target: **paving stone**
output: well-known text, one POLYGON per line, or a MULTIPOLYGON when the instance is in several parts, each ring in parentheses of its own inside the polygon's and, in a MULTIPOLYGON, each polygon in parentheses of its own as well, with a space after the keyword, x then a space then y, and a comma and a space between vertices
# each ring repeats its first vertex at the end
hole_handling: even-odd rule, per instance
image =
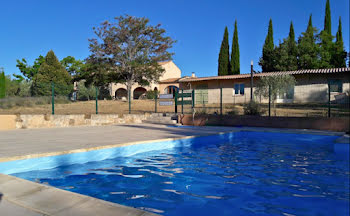
POLYGON ((0 202, 0 215, 3 216, 42 216, 45 214, 41 214, 30 210, 19 206, 10 202, 9 203, 6 199, 2 199, 0 202))

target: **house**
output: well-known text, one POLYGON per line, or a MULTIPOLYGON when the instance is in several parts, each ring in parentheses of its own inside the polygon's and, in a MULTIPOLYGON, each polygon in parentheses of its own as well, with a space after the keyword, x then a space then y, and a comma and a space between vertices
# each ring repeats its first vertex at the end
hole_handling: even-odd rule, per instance
MULTIPOLYGON (((166 93, 171 93, 178 89, 179 85, 178 81, 181 77, 181 70, 177 67, 173 61, 167 61, 163 62, 159 62, 159 64, 165 71, 160 78, 158 82, 153 82, 148 86, 142 86, 136 83, 132 86, 131 93, 131 98, 134 99, 144 98, 147 91, 156 90, 160 92, 161 94, 166 93)), ((117 83, 111 83, 109 86, 109 91, 112 98, 118 99, 122 99, 123 97, 127 98, 127 88, 125 84, 117 83)))
MULTIPOLYGON (((333 68, 331 69, 315 69, 291 71, 255 73, 253 75, 253 93, 255 90, 255 86, 261 77, 286 74, 294 76, 296 80, 296 86, 291 86, 291 90, 287 93, 283 95, 279 95, 276 102, 279 103, 320 103, 328 101, 328 83, 330 83, 331 95, 331 101, 336 102, 344 102, 347 97, 347 103, 348 101, 350 86, 349 82, 350 76, 350 68, 333 68)), ((215 76, 207 77, 194 77, 196 76, 182 78, 178 80, 180 89, 195 89, 195 104, 213 104, 220 103, 220 90, 222 87, 222 99, 223 103, 245 103, 250 101, 251 74, 240 74, 238 75, 215 76)), ((269 100, 265 98, 260 98, 254 95, 254 99, 263 102, 267 102, 269 100)))

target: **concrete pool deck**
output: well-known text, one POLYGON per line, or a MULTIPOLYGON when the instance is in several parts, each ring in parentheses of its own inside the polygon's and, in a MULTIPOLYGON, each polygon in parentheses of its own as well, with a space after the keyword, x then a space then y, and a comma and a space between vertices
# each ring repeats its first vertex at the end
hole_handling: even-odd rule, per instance
MULTIPOLYGON (((275 132, 300 133, 332 135, 343 135, 344 133, 321 131, 282 129, 261 128, 207 127, 169 127, 160 125, 144 124, 139 125, 135 124, 129 125, 119 125, 92 127, 82 127, 20 130, 4 131, 0 131, 0 161, 5 161, 75 152, 77 149, 84 150, 89 149, 89 150, 113 146, 116 147, 125 145, 125 143, 132 144, 140 142, 163 139, 176 139, 191 136, 204 136, 223 133, 246 130, 254 131, 275 132)), ((155 215, 140 210, 108 202, 44 185, 6 175, 0 174, 0 194, 4 194, 0 203, 0 215, 35 215, 138 215, 155 215)))

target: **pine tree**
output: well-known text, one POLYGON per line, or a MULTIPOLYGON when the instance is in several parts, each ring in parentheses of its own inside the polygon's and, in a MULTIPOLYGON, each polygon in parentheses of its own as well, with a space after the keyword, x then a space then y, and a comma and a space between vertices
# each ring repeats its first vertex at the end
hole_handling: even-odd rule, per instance
POLYGON ((237 25, 237 21, 235 21, 234 33, 233 38, 232 46, 231 59, 231 74, 240 74, 240 55, 239 51, 238 34, 237 25))
POLYGON ((52 50, 50 50, 45 57, 45 61, 41 64, 39 69, 36 75, 35 75, 32 87, 32 95, 51 95, 51 83, 53 82, 55 86, 55 94, 60 95, 68 95, 72 88, 71 82, 71 78, 69 74, 62 65, 52 50))
POLYGON ((301 69, 314 69, 319 67, 318 52, 318 48, 316 44, 316 39, 315 34, 317 33, 317 29, 313 27, 312 22, 312 15, 310 15, 307 28, 305 32, 302 33, 298 40, 298 68, 301 69))
POLYGON ((318 37, 320 42, 319 43, 319 47, 320 47, 319 51, 320 59, 319 67, 322 68, 331 68, 335 66, 331 63, 333 62, 334 48, 333 38, 334 38, 331 33, 331 18, 330 5, 329 0, 327 0, 326 4, 324 24, 324 30, 320 33, 318 37))
POLYGON ((226 26, 225 29, 223 40, 221 44, 221 45, 218 62, 218 74, 219 76, 226 75, 230 74, 230 68, 229 51, 229 47, 228 34, 228 30, 226 26))
POLYGON ((338 30, 336 34, 335 50, 334 51, 333 60, 332 62, 335 67, 346 67, 346 61, 347 53, 344 49, 344 45, 343 41, 342 30, 341 17, 339 17, 339 21, 338 30))
POLYGON ((273 32, 272 19, 270 19, 269 24, 268 31, 263 48, 263 51, 261 59, 260 57, 259 65, 261 65, 263 73, 264 72, 273 71, 275 70, 274 61, 274 47, 273 32))
POLYGON ((0 99, 5 97, 6 95, 6 90, 5 81, 6 83, 5 79, 5 75, 3 71, 0 73, 0 99))

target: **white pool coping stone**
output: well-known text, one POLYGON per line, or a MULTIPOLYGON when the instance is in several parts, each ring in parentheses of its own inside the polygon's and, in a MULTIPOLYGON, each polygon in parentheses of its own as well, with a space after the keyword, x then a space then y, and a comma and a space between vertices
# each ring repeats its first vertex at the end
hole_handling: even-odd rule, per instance
MULTIPOLYGON (((157 216, 155 214, 134 208, 114 203, 75 193, 63 190, 53 187, 33 182, 8 175, 0 174, 0 190, 3 195, 2 199, 8 202, 24 208, 38 215, 59 216, 66 216, 70 215, 79 216, 93 216, 97 215, 110 216, 122 215, 143 216, 157 216)), ((1 201, 0 203, 0 211, 1 209, 1 201)))

